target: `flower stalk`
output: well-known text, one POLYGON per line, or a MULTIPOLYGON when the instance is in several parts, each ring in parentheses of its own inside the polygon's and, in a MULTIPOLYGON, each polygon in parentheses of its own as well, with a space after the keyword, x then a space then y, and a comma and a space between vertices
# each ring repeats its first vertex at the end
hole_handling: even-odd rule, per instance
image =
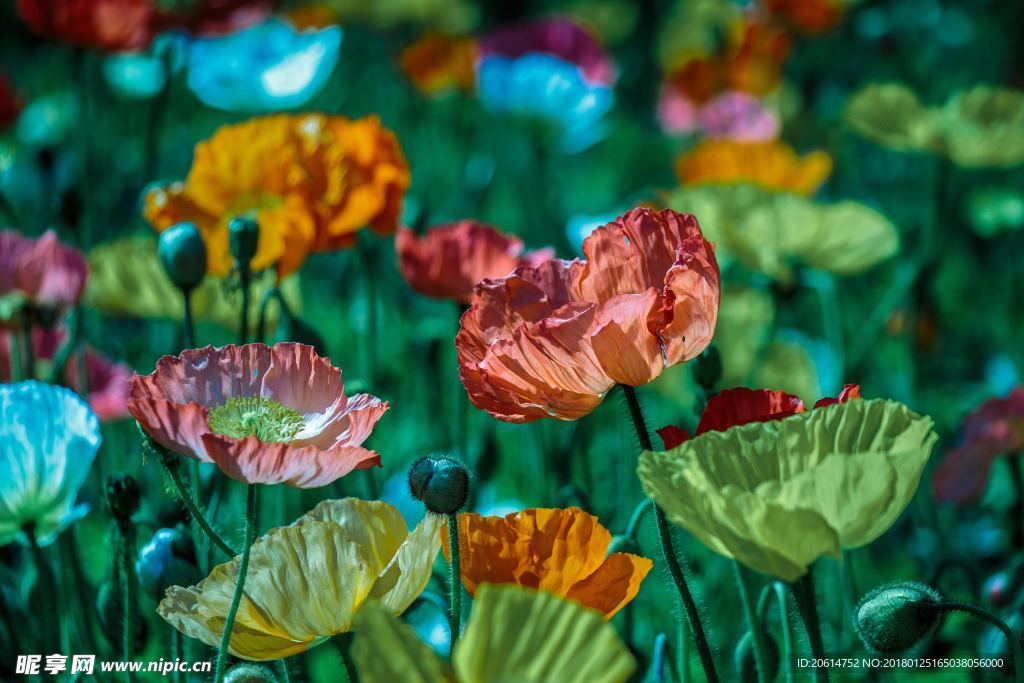
POLYGON ((348 683, 359 683, 359 676, 352 653, 353 632, 345 632, 340 634, 332 641, 340 654, 347 676, 348 683))
POLYGON ((733 570, 748 626, 753 638, 755 660, 758 676, 758 680, 762 683, 766 683, 769 676, 766 666, 767 659, 766 654, 763 628, 758 618, 746 584, 742 566, 738 561, 732 560, 733 570))
POLYGON ((243 544, 237 581, 225 623, 215 667, 215 683, 223 683, 231 636, 244 588, 255 531, 257 516, 258 494, 257 484, 249 484, 247 490, 247 502, 243 544))
POLYGON ((52 608, 56 603, 58 593, 55 576, 50 565, 38 543, 34 523, 28 523, 22 528, 27 539, 37 574, 43 607, 42 623, 43 633, 42 647, 49 653, 59 652, 59 634, 60 626, 56 618, 56 611, 52 608))
MULTIPOLYGON (((663 510, 655 504, 655 518, 663 555, 683 607, 698 650, 705 676, 709 683, 717 683, 719 679, 712 654, 697 606, 687 584, 684 571, 674 549, 669 523, 663 510)), ((623 390, 637 436, 643 449, 648 451, 653 450, 645 419, 634 386, 622 385, 623 390)))
POLYGON ((461 599, 462 589, 458 524, 458 511, 447 514, 447 521, 450 551, 451 555, 450 572, 450 593, 449 616, 450 638, 450 653, 454 652, 455 645, 461 634, 461 599))
MULTIPOLYGON (((791 590, 803 620, 813 659, 825 659, 825 652, 822 638, 811 569, 809 567, 807 572, 801 577, 791 584, 791 590)), ((827 667, 815 667, 815 682, 820 683, 828 683, 829 677, 827 667)))
POLYGON ((981 618, 1000 630, 1006 638, 1013 658, 1014 666, 1014 683, 1024 683, 1024 652, 1021 645, 1021 639, 1006 622, 990 612, 979 607, 966 603, 947 601, 939 604, 939 608, 947 612, 961 612, 981 618))

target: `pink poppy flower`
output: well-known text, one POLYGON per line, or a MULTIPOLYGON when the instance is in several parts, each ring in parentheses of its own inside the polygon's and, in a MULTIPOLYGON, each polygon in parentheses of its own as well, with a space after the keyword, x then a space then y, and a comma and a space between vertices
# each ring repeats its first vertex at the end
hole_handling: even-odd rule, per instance
POLYGON ((778 117, 755 96, 740 92, 725 92, 703 105, 698 105, 672 86, 665 86, 661 92, 658 107, 658 116, 663 130, 668 133, 680 135, 700 132, 709 138, 728 139, 740 142, 761 142, 773 140, 778 136, 780 129, 778 117))
POLYGON ((587 31, 569 19, 557 18, 548 20, 508 26, 498 29, 481 39, 479 45, 481 57, 496 55, 514 58, 530 53, 546 53, 578 66, 585 79, 592 83, 613 85, 617 76, 615 68, 595 38, 587 31))
POLYGON ((1007 397, 990 399, 964 419, 961 443, 946 455, 935 471, 932 482, 934 495, 938 501, 957 505, 966 505, 977 501, 982 495, 990 477, 992 467, 999 456, 1016 454, 1024 450, 1024 387, 1017 387, 1007 397))
POLYGON ((389 405, 366 393, 346 397, 341 373, 309 346, 284 342, 271 347, 261 344, 185 350, 178 356, 161 357, 152 375, 132 377, 128 408, 145 432, 161 445, 182 455, 215 464, 228 476, 247 483, 275 484, 282 483, 303 489, 327 485, 351 471, 380 465, 379 454, 361 447, 389 405))
POLYGON ((25 304, 59 313, 77 303, 83 291, 88 272, 85 260, 76 249, 63 245, 58 241, 54 231, 48 231, 37 239, 28 238, 13 230, 1 230, 0 235, 0 300, 19 296, 25 304))
POLYGON ((395 246, 402 276, 413 289, 426 296, 454 300, 467 305, 472 299, 475 285, 485 279, 507 275, 520 265, 535 267, 554 257, 554 251, 549 248, 524 253, 524 247, 521 240, 503 233, 492 227, 470 220, 466 220, 431 229, 422 238, 406 228, 401 228, 396 236, 395 246))
POLYGON ((639 208, 596 230, 582 243, 586 260, 551 260, 537 267, 521 266, 508 276, 481 281, 456 338, 460 375, 473 405, 506 422, 526 422, 548 417, 566 420, 577 419, 592 411, 616 383, 639 387, 658 377, 664 368, 694 358, 710 343, 716 325, 719 300, 719 272, 712 245, 704 239, 696 219, 691 215, 639 208))

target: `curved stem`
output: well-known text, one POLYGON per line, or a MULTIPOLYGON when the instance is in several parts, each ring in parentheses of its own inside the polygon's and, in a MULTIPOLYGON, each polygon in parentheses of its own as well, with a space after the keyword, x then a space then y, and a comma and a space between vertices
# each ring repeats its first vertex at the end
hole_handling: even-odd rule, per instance
POLYGON ((1015 671, 1014 676, 1015 683, 1024 683, 1024 652, 1022 648, 1020 639, 1010 626, 1006 622, 990 612, 981 608, 967 603, 951 602, 941 602, 939 608, 946 611, 956 611, 973 615, 987 621, 1001 631, 1007 639, 1013 658, 1015 671))
POLYGON ((237 555, 236 551, 221 538, 209 523, 198 506, 189 493, 182 479, 178 466, 167 463, 165 459, 161 457, 161 463, 176 488, 179 495, 189 512, 193 520, 199 525, 209 538, 222 552, 230 557, 237 555))
MULTIPOLYGON (((791 589, 804 622, 813 659, 825 659, 825 652, 820 627, 811 569, 809 567, 807 573, 791 584, 791 589)), ((819 683, 825 683, 829 682, 829 675, 826 667, 815 668, 815 680, 819 683)))
POLYGON ((766 654, 763 629, 758 620, 746 583, 741 564, 735 558, 732 562, 736 581, 748 626, 753 637, 755 661, 758 674, 758 680, 764 683, 768 680, 769 675, 766 666, 766 654))
MULTIPOLYGON (((134 528, 130 522, 119 528, 121 537, 123 592, 122 639, 123 656, 125 661, 131 661, 135 648, 135 584, 134 557, 134 528)), ((130 683, 134 678, 131 670, 126 668, 125 679, 130 683)))
POLYGON ((234 592, 223 630, 215 670, 215 683, 223 683, 226 663, 228 656, 230 640, 244 588, 254 536, 257 513, 257 501, 258 495, 257 484, 248 484, 245 526, 242 552, 239 567, 239 571, 234 592))
POLYGON ((277 667, 281 675, 281 679, 282 683, 291 683, 291 678, 290 673, 286 659, 282 658, 277 661, 278 666, 277 667))
POLYGON ((278 287, 274 286, 265 291, 260 302, 256 331, 255 341, 265 343, 267 315, 270 302, 276 299, 278 301, 281 315, 289 315, 288 309, 278 287))
POLYGON ((447 514, 447 520, 451 560, 449 617, 450 635, 450 653, 454 651, 455 645, 461 634, 461 600, 462 586, 460 562, 460 551, 458 531, 458 512, 447 514))
MULTIPOLYGON (((655 517, 662 553, 683 607, 700 656, 705 675, 709 683, 717 683, 719 679, 709 644, 704 629, 697 606, 687 584, 684 571, 674 550, 669 523, 663 510, 655 504, 655 517)), ((634 426, 641 446, 645 450, 652 450, 650 437, 635 388, 627 385, 622 385, 623 390, 634 426)))
POLYGON ((351 652, 353 637, 352 632, 346 632, 340 634, 332 640, 340 655, 347 675, 348 683, 359 683, 359 675, 351 652))
POLYGON ((645 514, 654 506, 650 499, 645 498, 642 502, 637 505, 632 514, 627 524, 625 532, 625 536, 631 539, 635 540, 637 529, 645 514))
POLYGON ((190 349, 195 347, 195 343, 194 322, 191 301, 192 301, 192 289, 182 289, 183 303, 183 340, 184 348, 190 349))
POLYGON ((780 620, 783 636, 783 661, 785 665, 787 683, 794 683, 795 668, 794 655, 794 650, 792 640, 792 630, 789 616, 787 591, 784 584, 778 581, 773 584, 773 588, 779 605, 779 611, 780 620))
POLYGON ((252 273, 248 266, 242 265, 240 268, 240 285, 242 293, 242 298, 240 316, 239 344, 243 345, 247 343, 248 339, 250 296, 252 273))
POLYGON ((57 611, 55 607, 58 593, 55 576, 40 547, 35 532, 34 524, 29 523, 22 528, 27 539, 36 570, 42 599, 42 609, 43 639, 42 646, 45 650, 44 654, 56 654, 59 649, 59 624, 56 617, 57 611))
POLYGON ((648 679, 653 683, 661 683, 665 680, 664 672, 666 661, 665 653, 667 638, 665 633, 658 633, 655 638, 652 656, 651 673, 648 679))

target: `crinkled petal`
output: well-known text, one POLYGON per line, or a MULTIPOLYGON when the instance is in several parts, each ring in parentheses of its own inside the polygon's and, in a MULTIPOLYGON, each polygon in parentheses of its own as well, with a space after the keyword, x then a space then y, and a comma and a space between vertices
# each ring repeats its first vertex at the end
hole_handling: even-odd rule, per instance
POLYGON ((579 602, 585 606, 603 613, 606 618, 611 618, 637 595, 642 580, 646 577, 653 565, 650 559, 624 553, 615 553, 608 556, 606 560, 589 576, 571 587, 564 597, 579 602))
POLYGON ((375 452, 359 447, 338 447, 322 450, 314 446, 299 447, 284 443, 271 443, 263 442, 253 435, 240 439, 211 433, 202 434, 202 441, 208 456, 226 475, 246 483, 273 484, 285 484, 299 488, 316 488, 325 486, 356 469, 365 469, 380 465, 380 456, 375 452))

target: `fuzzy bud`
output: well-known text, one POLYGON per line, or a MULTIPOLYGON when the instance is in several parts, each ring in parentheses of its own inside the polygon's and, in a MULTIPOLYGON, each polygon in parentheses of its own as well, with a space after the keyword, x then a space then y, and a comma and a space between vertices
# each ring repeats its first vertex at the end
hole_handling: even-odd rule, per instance
POLYGON ((255 219, 243 216, 238 216, 229 221, 229 242, 230 252, 241 269, 249 270, 251 261, 257 252, 259 241, 259 225, 255 219))
POLYGON ((193 289, 201 283, 207 272, 207 250, 199 230, 193 223, 185 222, 174 225, 160 234, 158 245, 159 260, 172 283, 180 289, 187 291, 193 289))
POLYGON ((133 515, 138 511, 141 499, 141 493, 137 481, 129 475, 117 475, 107 478, 104 489, 106 508, 119 523, 128 523, 133 515))
POLYGON ((265 667, 250 663, 241 663, 229 669, 224 676, 224 683, 278 683, 278 679, 271 670, 265 667))
MULTIPOLYGON (((741 683, 756 683, 760 680, 758 675, 755 650, 755 641, 753 632, 748 630, 743 635, 738 642, 734 651, 734 663, 741 683)), ((762 631, 762 635, 765 651, 766 680, 773 681, 778 675, 780 663, 779 648, 774 638, 767 631, 762 631)))
POLYGON ((907 581, 877 587, 864 596, 854 610, 854 626, 861 640, 870 650, 881 653, 893 654, 905 651, 932 635, 939 627, 943 619, 942 597, 937 591, 922 583, 907 581))
POLYGON ((423 503, 429 511, 438 514, 450 514, 458 512, 466 503, 469 493, 470 475, 465 465, 455 459, 447 457, 423 457, 414 463, 410 469, 408 477, 409 488, 413 497, 423 503))

